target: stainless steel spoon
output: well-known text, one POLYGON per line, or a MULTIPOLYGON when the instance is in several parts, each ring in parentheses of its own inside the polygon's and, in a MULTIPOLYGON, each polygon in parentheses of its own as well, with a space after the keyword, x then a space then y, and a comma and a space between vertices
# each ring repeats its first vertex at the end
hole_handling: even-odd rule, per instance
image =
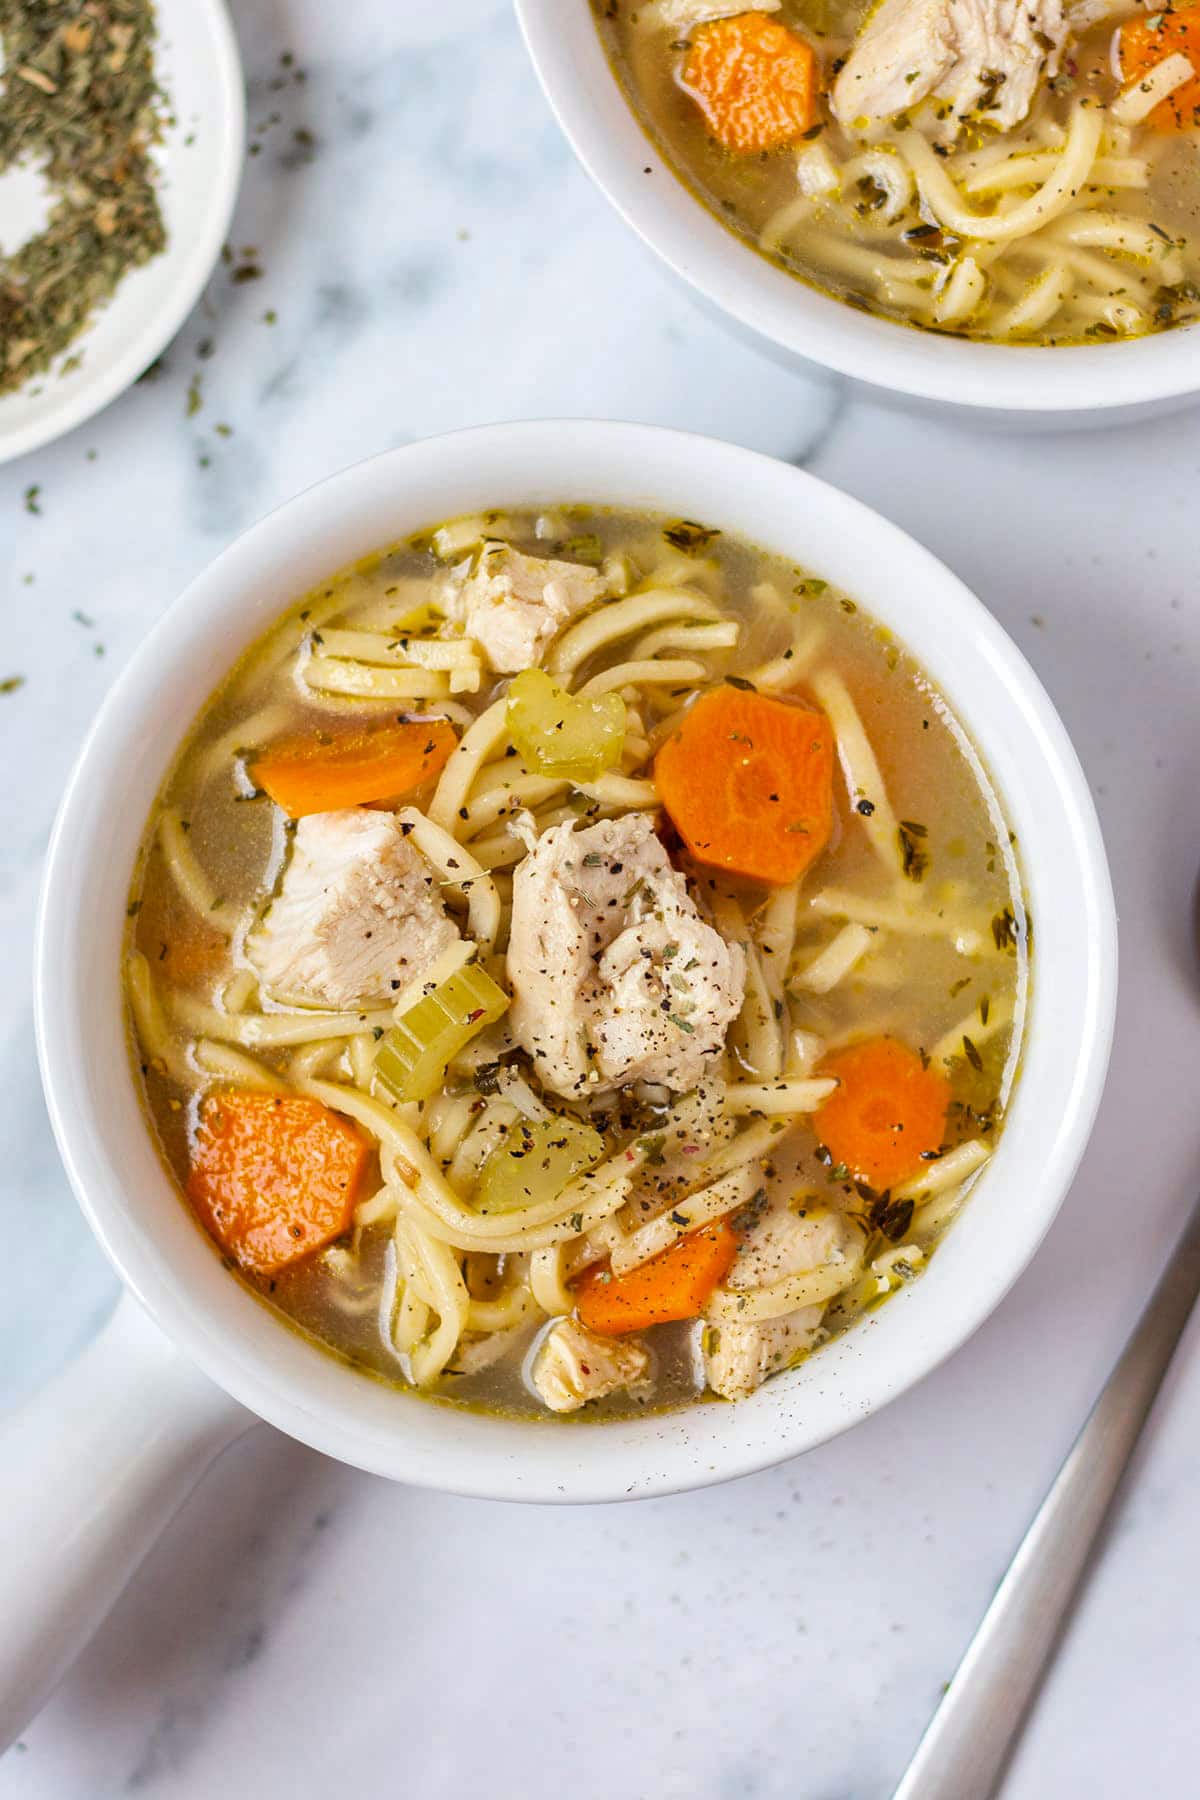
POLYGON ((1021 1544, 893 1796, 893 1800, 988 1800, 998 1792, 1004 1769, 1086 1569, 1100 1531, 1200 1289, 1200 1203, 1199 1199, 1138 1323, 1021 1544))

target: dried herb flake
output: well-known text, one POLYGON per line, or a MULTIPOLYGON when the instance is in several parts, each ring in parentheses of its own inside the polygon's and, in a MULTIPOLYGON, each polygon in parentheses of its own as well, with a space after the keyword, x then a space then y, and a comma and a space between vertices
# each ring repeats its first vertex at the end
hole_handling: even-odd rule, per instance
POLYGON ((663 529, 663 536, 667 542, 677 549, 689 552, 706 548, 721 533, 715 528, 710 528, 689 520, 681 520, 663 529))
POLYGON ((164 250, 166 238, 150 152, 161 134, 162 98, 154 73, 154 14, 149 0, 41 0, 35 7, 20 0, 0 0, 0 42, 5 66, 22 78, 8 80, 0 97, 0 173, 20 162, 40 165, 53 195, 47 226, 10 255, 0 256, 0 393, 12 391, 46 369, 78 337, 131 269, 145 264, 164 250))

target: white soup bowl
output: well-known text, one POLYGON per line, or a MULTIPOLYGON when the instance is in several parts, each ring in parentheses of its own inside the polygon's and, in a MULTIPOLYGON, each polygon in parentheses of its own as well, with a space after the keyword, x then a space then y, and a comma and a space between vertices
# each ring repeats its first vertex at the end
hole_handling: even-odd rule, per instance
POLYGON ((1114 1013, 1116 926, 1104 850, 1087 785, 1060 721, 1029 666, 982 605, 931 555, 866 507, 792 467, 714 440, 619 423, 544 422, 479 428, 394 451, 335 476, 264 519, 215 561, 168 611, 121 676, 93 727, 63 801, 49 856, 36 956, 38 1045, 53 1127, 73 1186, 96 1235, 131 1293, 103 1341, 8 1428, 8 1467, 23 1467, 8 1532, 24 1556, 0 1560, 0 1610, 7 1623, 0 1663, 0 1727, 19 1728, 204 1465, 255 1414, 327 1454, 391 1478, 477 1496, 549 1502, 605 1501, 696 1488, 778 1463, 859 1422, 924 1376, 973 1332, 1024 1268, 1050 1224, 1077 1166, 1100 1098, 1114 1013), (1036 932, 1031 1006, 1021 1074, 998 1150, 925 1275, 886 1307, 747 1400, 604 1423, 535 1423, 426 1403, 355 1372, 286 1326, 225 1269, 188 1211, 151 1140, 130 1058, 119 970, 131 869, 147 815, 187 727, 236 660, 296 596, 363 554, 458 513, 584 501, 696 518, 776 551, 843 587, 912 650, 968 729, 1017 832, 1036 932))

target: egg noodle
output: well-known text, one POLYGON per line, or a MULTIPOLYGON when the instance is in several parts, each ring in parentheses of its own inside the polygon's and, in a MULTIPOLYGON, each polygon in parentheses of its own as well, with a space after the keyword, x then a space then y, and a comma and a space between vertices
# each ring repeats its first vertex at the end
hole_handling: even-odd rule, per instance
POLYGON ((1080 334, 1099 320, 1126 334, 1150 326, 1156 289, 1200 277, 1200 258, 1120 208, 1122 192, 1147 188, 1152 144, 1132 154, 1132 128, 1079 101, 1066 129, 1044 118, 985 147, 941 157, 919 128, 878 130, 871 148, 841 163, 822 143, 799 153, 800 180, 811 191, 779 208, 764 225, 760 241, 766 251, 785 251, 802 231, 806 252, 830 272, 865 282, 880 301, 925 325, 952 326, 971 319, 985 335, 1008 338, 1031 337, 1053 322, 1080 334), (863 182, 882 197, 867 224, 862 213, 863 182), (902 255, 895 254, 896 233, 910 234, 902 255), (945 252, 945 235, 955 239, 952 255, 945 252))

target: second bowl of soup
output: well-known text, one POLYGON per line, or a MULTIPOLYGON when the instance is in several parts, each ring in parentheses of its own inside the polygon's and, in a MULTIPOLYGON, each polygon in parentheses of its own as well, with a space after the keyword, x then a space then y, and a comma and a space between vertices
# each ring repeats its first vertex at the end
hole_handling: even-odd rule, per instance
POLYGON ((970 0, 893 0, 878 9, 777 0, 749 9, 727 0, 649 0, 560 7, 548 0, 519 0, 527 37, 549 96, 586 165, 638 230, 706 298, 782 347, 902 393, 1010 412, 1084 417, 1189 395, 1197 383, 1184 340, 1200 311, 1200 182, 1194 158, 1200 76, 1200 11, 1147 17, 1121 0, 1096 0, 1068 14, 1053 0, 990 25, 970 0))

